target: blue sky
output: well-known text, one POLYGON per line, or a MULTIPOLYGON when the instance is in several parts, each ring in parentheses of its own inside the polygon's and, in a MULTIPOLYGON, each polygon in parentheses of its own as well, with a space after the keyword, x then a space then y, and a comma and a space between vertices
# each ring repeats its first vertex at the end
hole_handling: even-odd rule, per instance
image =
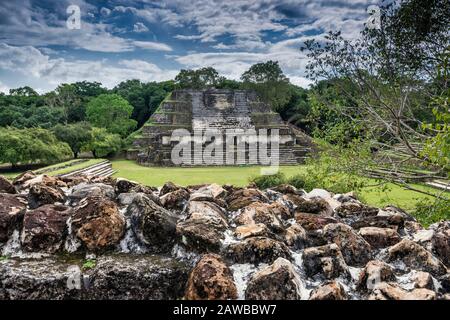
POLYGON ((283 70, 293 83, 306 87, 310 83, 304 76, 307 61, 299 49, 303 41, 313 37, 321 39, 328 30, 341 30, 349 39, 357 37, 368 16, 367 8, 379 1, 373 0, 243 0, 216 1, 208 0, 180 0, 158 1, 117 0, 105 1, 81 0, 30 0, 10 1, 0 0, 0 91, 6 92, 11 88, 28 85, 42 92, 54 89, 58 84, 85 80, 101 82, 109 88, 126 79, 139 79, 143 81, 159 81, 173 79, 180 69, 212 66, 225 76, 236 79, 254 63, 278 59, 283 70), (70 4, 79 6, 81 13, 81 28, 77 30, 67 28, 67 8, 70 4))

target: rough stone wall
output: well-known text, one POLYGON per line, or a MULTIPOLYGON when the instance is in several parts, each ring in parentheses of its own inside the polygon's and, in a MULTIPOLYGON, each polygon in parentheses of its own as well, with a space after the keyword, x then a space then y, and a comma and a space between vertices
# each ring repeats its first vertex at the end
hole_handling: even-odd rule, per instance
MULTIPOLYGON (((214 129, 224 132, 228 129, 267 129, 270 134, 270 129, 278 129, 280 136, 280 164, 293 164, 302 163, 311 149, 310 140, 298 137, 300 133, 295 131, 283 122, 279 114, 273 112, 268 105, 260 101, 254 93, 242 90, 207 89, 209 90, 176 90, 168 96, 142 129, 142 135, 136 138, 133 148, 128 151, 128 159, 136 159, 141 165, 161 165, 170 166, 174 165, 171 160, 171 150, 176 143, 169 140, 174 129, 186 129, 192 133, 196 130, 214 129)), ((192 153, 192 165, 205 165, 198 154, 192 153)), ((247 143, 246 152, 246 160, 236 161, 235 165, 249 164, 248 155, 251 146, 247 143)))

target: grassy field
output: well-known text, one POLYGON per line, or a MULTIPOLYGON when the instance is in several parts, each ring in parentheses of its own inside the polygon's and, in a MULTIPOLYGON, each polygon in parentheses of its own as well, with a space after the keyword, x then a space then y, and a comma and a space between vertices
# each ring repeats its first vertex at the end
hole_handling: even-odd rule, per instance
MULTIPOLYGON (((80 159, 75 159, 56 164, 34 170, 33 171, 37 173, 44 173, 48 175, 53 176, 68 173, 77 170, 85 168, 103 161, 106 159, 90 159, 86 161, 79 163, 80 159)), ((24 171, 16 171, 0 170, 0 175, 4 176, 10 179, 14 178, 24 171)))
MULTIPOLYGON (((230 184, 238 186, 244 186, 248 184, 250 178, 259 175, 261 167, 255 166, 231 167, 209 167, 187 168, 173 168, 145 167, 137 165, 136 162, 125 160, 112 161, 113 167, 117 172, 114 176, 121 177, 136 181, 149 186, 160 186, 169 180, 180 185, 189 185, 207 183, 230 184)), ((360 192, 360 196, 368 204, 380 207, 390 204, 395 205, 409 211, 413 210, 417 201, 432 197, 413 191, 404 189, 396 185, 389 184, 382 190, 378 187, 369 187, 365 188, 360 192)), ((299 173, 305 170, 306 166, 282 166, 279 170, 289 177, 299 173)), ((420 189, 432 192, 436 192, 436 190, 425 186, 414 186, 420 189)), ((368 179, 371 184, 376 184, 376 181, 368 179)))

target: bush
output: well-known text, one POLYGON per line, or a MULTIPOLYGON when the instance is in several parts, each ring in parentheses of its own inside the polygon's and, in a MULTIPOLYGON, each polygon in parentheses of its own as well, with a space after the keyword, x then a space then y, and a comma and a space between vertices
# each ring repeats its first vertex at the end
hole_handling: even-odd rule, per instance
POLYGON ((415 213, 414 215, 420 223, 426 227, 433 223, 438 222, 442 220, 450 220, 450 199, 440 199, 438 198, 434 200, 425 200, 419 201, 416 205, 415 213))
POLYGON ((287 183, 297 188, 298 189, 304 189, 306 185, 306 180, 307 178, 302 174, 298 174, 291 177, 287 180, 287 183))
POLYGON ((284 174, 280 172, 277 173, 273 175, 263 175, 251 178, 250 182, 254 183, 260 189, 265 189, 273 187, 286 183, 286 178, 284 174))

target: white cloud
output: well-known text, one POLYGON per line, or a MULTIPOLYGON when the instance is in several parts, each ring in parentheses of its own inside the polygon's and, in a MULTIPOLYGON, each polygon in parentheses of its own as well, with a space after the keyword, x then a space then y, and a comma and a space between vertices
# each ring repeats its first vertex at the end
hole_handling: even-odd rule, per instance
POLYGON ((136 22, 138 23, 135 23, 133 27, 133 31, 138 33, 145 32, 149 31, 149 30, 146 25, 141 22, 136 22))
POLYGON ((103 7, 100 9, 100 13, 104 16, 109 16, 111 14, 111 10, 105 7, 103 7))
POLYGON ((157 42, 141 41, 133 41, 132 44, 137 47, 148 50, 167 51, 172 51, 172 48, 166 44, 157 42))
POLYGON ((6 94, 8 94, 9 93, 9 89, 11 89, 0 81, 0 92, 2 92, 6 94))
POLYGON ((87 81, 98 81, 104 84, 107 88, 112 88, 120 82, 129 79, 139 79, 143 81, 161 81, 173 79, 178 72, 177 70, 164 70, 149 62, 141 60, 122 60, 115 64, 111 64, 105 60, 92 61, 86 60, 67 60, 62 58, 52 59, 45 55, 39 50, 33 47, 16 47, 3 44, 0 44, 0 69, 11 70, 32 78, 39 80, 45 90, 51 90, 61 83, 67 83, 86 80, 87 81))

